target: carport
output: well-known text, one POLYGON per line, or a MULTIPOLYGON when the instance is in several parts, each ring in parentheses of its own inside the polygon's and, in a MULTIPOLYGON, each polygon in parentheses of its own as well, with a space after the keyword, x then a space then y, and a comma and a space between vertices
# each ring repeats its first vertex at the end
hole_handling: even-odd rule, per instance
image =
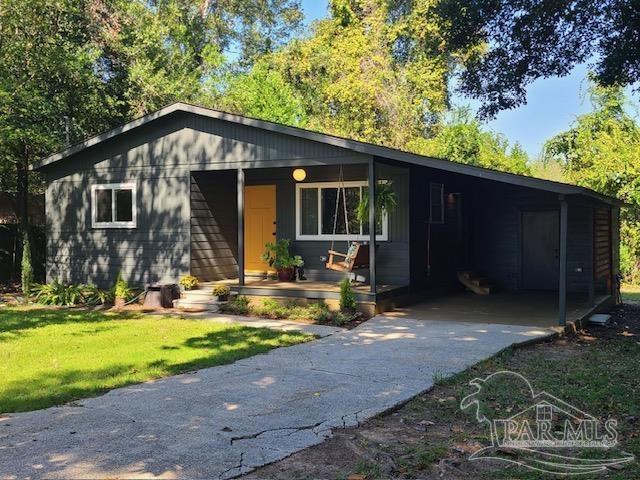
MULTIPOLYGON (((415 320, 436 321, 533 326, 543 328, 558 326, 558 299, 557 292, 545 291, 503 291, 490 295, 482 296, 467 292, 461 292, 421 301, 385 314, 395 318, 410 318, 415 320)), ((592 303, 588 295, 567 294, 567 325, 574 324, 589 316, 599 308, 605 307, 611 300, 611 295, 597 295, 592 303)))

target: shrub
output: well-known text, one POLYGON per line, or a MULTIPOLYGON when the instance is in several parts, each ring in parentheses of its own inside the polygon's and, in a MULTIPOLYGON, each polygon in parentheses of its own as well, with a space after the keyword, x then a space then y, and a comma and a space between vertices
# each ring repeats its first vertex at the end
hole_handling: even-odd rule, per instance
POLYGON ((104 290, 100 289, 94 285, 90 284, 84 286, 83 291, 84 302, 88 305, 99 305, 107 303, 111 303, 113 301, 113 297, 109 291, 104 290))
POLYGON ((243 315, 250 313, 249 299, 245 296, 238 295, 229 302, 220 306, 221 311, 224 313, 243 315))
POLYGON ((97 305, 110 302, 112 299, 110 292, 102 290, 94 285, 71 284, 66 285, 58 281, 54 281, 50 283, 42 285, 34 285, 33 290, 36 302, 44 305, 61 306, 92 305, 97 305))
POLYGON ((352 289, 350 280, 346 277, 340 284, 340 310, 348 312, 355 312, 356 308, 356 301, 355 296, 352 289))
POLYGON ((128 300, 132 297, 133 293, 132 289, 130 288, 128 284, 123 278, 121 274, 119 273, 116 279, 116 282, 113 288, 113 296, 117 299, 123 299, 128 300))
POLYGON ((219 297, 226 297, 230 294, 230 290, 231 291, 229 286, 224 284, 217 284, 219 285, 214 285, 212 292, 213 295, 219 297))
POLYGON ((22 289, 25 301, 28 302, 31 294, 33 279, 33 271, 31 259, 31 249, 28 235, 25 231, 23 243, 23 251, 21 267, 22 271, 21 277, 22 289))
POLYGON ((186 290, 192 290, 199 286, 199 281, 196 276, 188 275, 187 275, 182 277, 179 281, 180 285, 186 290))

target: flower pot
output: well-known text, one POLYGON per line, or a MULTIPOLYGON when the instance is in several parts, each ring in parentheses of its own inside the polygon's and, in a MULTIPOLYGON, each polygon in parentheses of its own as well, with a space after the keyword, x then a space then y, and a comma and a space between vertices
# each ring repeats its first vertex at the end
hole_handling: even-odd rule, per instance
POLYGON ((277 272, 278 280, 281 282, 290 282, 295 281, 295 267, 288 267, 290 268, 286 268, 278 269, 277 272))

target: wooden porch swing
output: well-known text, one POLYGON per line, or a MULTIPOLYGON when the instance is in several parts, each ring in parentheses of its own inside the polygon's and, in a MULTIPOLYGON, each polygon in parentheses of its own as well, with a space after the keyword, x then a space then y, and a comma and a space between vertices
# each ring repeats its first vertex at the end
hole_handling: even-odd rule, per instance
POLYGON ((331 246, 328 252, 328 260, 325 265, 327 269, 349 273, 356 269, 362 269, 369 268, 369 245, 356 241, 350 242, 347 239, 347 249, 346 253, 339 252, 334 249, 340 195, 342 193, 344 212, 346 235, 349 236, 349 221, 346 203, 346 196, 343 175, 343 166, 340 164, 339 177, 339 184, 336 199, 331 246))

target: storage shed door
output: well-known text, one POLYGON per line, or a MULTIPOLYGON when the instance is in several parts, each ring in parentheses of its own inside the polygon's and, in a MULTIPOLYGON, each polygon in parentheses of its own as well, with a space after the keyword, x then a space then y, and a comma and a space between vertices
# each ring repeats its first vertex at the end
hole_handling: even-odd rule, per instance
POLYGON ((522 213, 522 280, 524 289, 541 290, 554 290, 558 288, 559 282, 559 216, 557 211, 527 211, 522 213))

